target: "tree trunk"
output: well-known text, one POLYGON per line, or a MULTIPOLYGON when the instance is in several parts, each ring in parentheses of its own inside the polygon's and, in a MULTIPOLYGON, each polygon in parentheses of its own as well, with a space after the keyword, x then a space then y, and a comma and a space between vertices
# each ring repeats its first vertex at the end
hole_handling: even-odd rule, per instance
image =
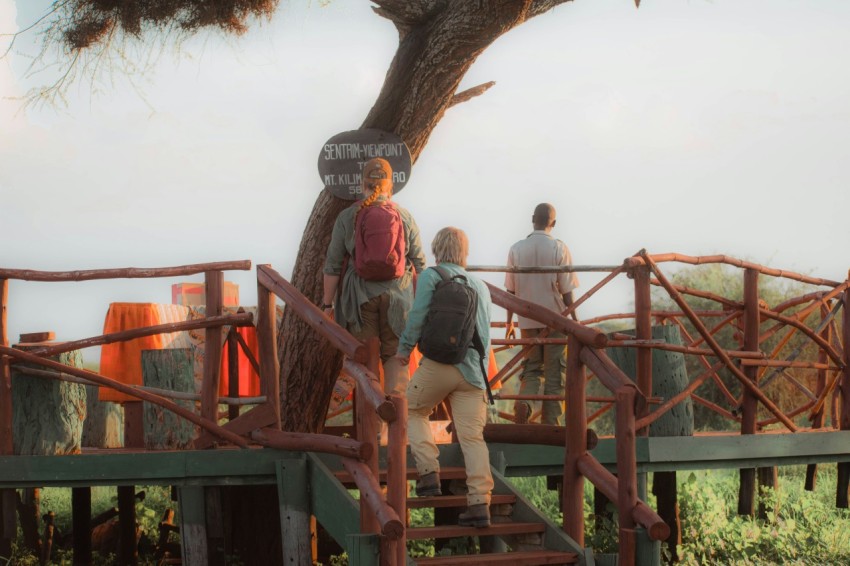
MULTIPOLYGON (((501 35, 533 15, 537 15, 564 1, 533 2, 529 0, 485 0, 461 2, 410 1, 384 0, 376 11, 396 24, 401 37, 399 47, 389 69, 381 93, 362 126, 393 132, 405 140, 415 163, 434 128, 450 105, 462 78, 480 53, 501 35)), ((333 386, 341 367, 341 355, 287 309, 281 325, 280 340, 282 424, 285 430, 315 432, 322 429, 333 386)), ((317 303, 321 300, 323 264, 333 225, 338 213, 351 203, 321 191, 304 231, 291 282, 308 298, 317 303)))

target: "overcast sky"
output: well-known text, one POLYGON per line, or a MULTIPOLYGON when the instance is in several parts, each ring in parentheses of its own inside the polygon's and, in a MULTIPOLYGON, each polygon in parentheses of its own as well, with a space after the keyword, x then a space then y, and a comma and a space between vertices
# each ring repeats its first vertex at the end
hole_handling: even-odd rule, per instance
MULTIPOLYGON (((438 229, 453 224, 469 232, 472 264, 504 264, 509 245, 529 232, 533 205, 546 200, 559 209, 556 235, 569 244, 576 264, 617 264, 644 246, 652 253, 725 254, 781 268, 843 281, 850 266, 849 186, 850 176, 850 2, 843 0, 645 0, 638 11, 631 0, 576 0, 511 31, 479 57, 461 88, 493 80, 497 85, 484 95, 446 112, 397 200, 417 217, 427 246, 438 229)), ((48 270, 165 266, 238 259, 271 264, 288 278, 311 207, 322 186, 316 166, 321 145, 334 134, 359 127, 377 95, 398 40, 393 25, 372 13, 367 1, 301 2, 284 0, 272 21, 253 26, 244 37, 225 41, 213 33, 186 45, 181 56, 168 51, 134 86, 124 77, 73 86, 66 107, 26 109, 10 98, 50 81, 50 72, 27 77, 26 70, 36 37, 25 36, 0 66, 0 267, 48 270)), ((67 284, 10 282, 9 339, 15 342, 19 333, 55 329, 58 339, 69 340, 99 334, 110 301, 170 302, 170 279, 67 284)), ((28 26, 48 8, 48 0, 0 0, 0 34, 28 26)), ((630 286, 625 280, 584 308, 584 317, 631 308, 630 286)), ((252 272, 226 275, 239 284, 244 305, 256 302, 255 277, 252 272)), ((580 277, 585 290, 600 278, 594 274, 580 277)))

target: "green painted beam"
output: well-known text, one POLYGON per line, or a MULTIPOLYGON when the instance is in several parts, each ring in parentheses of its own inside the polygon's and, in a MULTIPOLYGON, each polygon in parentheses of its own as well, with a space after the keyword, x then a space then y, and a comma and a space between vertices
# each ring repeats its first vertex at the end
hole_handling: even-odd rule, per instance
MULTIPOLYGON (((311 488, 310 492, 312 512, 316 519, 339 545, 348 549, 350 541, 346 539, 347 534, 359 532, 360 528, 360 516, 358 503, 333 475, 333 473, 318 454, 308 452, 308 467, 311 488)), ((358 544, 364 542, 357 538, 358 544)))
MULTIPOLYGON (((237 485, 276 483, 275 461, 291 457, 297 453, 266 448, 245 450, 228 449, 131 453, 105 450, 77 455, 53 456, 0 456, 0 488, 107 485, 237 485)), ((640 472, 698 469, 760 467, 850 461, 850 431, 807 431, 794 434, 722 435, 702 435, 691 437, 638 437, 636 449, 640 472)), ((493 443, 488 446, 492 453, 503 452, 507 463, 506 476, 558 475, 562 473, 563 448, 535 445, 516 445, 493 443)), ((597 447, 591 452, 603 465, 613 468, 616 463, 614 438, 601 438, 597 447)), ((462 466, 462 458, 458 445, 440 445, 443 466, 462 466)), ((341 469, 338 457, 316 454, 314 459, 333 471, 341 469)))
POLYGON ((0 456, 0 488, 11 487, 70 487, 94 485, 225 485, 276 484, 275 461, 291 456, 292 452, 270 449, 186 451, 172 451, 137 453, 99 451, 95 454, 86 454, 59 456, 0 456))

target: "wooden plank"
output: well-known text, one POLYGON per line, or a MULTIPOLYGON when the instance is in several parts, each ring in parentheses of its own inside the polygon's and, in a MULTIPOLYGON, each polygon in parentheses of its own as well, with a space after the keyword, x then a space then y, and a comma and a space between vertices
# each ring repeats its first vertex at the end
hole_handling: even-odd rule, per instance
POLYGON ((359 524, 359 515, 358 504, 351 495, 336 479, 333 474, 321 459, 316 454, 308 454, 310 482, 311 488, 310 493, 312 513, 330 535, 340 546, 347 547, 346 534, 357 531, 359 524))
POLYGON ((19 334, 19 343, 29 343, 46 342, 50 341, 55 340, 55 332, 49 331, 43 332, 25 333, 19 334))
MULTIPOLYGON (((240 436, 244 436, 255 430, 269 426, 275 426, 278 417, 273 403, 265 403, 255 407, 236 418, 222 425, 222 427, 240 436)), ((218 438, 205 430, 193 443, 194 449, 203 449, 222 441, 218 438)))
POLYGON ((511 495, 516 499, 511 516, 513 520, 522 523, 534 523, 542 526, 547 549, 568 552, 583 552, 582 545, 573 539, 558 525, 545 516, 508 482, 504 475, 491 468, 494 484, 493 495, 511 495))
MULTIPOLYGON (((407 499, 407 508, 434 508, 457 507, 467 507, 467 497, 464 495, 441 495, 443 496, 423 497, 412 497, 407 499)), ((516 494, 494 494, 491 495, 491 505, 514 504, 517 500, 516 494)))
POLYGON ((469 536, 499 536, 521 534, 542 533, 547 530, 543 523, 532 523, 511 522, 507 523, 493 523, 488 527, 480 528, 455 525, 450 525, 434 527, 407 528, 407 539, 412 540, 417 540, 439 538, 449 538, 469 536))
POLYGON ((103 451, 74 455, 50 457, 38 456, 10 456, 0 457, 0 488, 15 487, 24 487, 96 485, 130 485, 140 483, 153 485, 190 484, 273 484, 275 480, 274 462, 290 453, 269 448, 246 450, 184 451, 127 453, 123 452, 103 451))
POLYGON ((312 551, 310 521, 309 476, 306 456, 302 455, 300 457, 284 459, 278 462, 276 467, 277 477, 277 490, 279 501, 280 522, 283 558, 283 564, 310 564, 312 560, 312 551))
POLYGON ((562 552, 545 550, 531 551, 508 552, 501 554, 482 554, 428 557, 413 559, 417 565, 428 566, 461 566, 469 564, 508 564, 515 566, 556 565, 578 563, 578 554, 571 552, 562 552))
POLYGON ((345 547, 349 556, 349 566, 378 566, 380 562, 380 541, 378 535, 374 534, 350 534, 346 536, 345 547))

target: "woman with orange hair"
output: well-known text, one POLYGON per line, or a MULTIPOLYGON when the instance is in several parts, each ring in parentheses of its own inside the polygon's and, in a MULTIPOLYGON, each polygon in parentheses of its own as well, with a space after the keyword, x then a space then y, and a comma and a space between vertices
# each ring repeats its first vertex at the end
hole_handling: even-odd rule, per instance
POLYGON ((391 166, 385 159, 374 158, 363 166, 361 184, 363 199, 340 213, 335 222, 324 268, 323 310, 360 340, 377 336, 381 343, 381 359, 384 365, 385 389, 386 393, 404 393, 408 379, 406 367, 400 367, 394 356, 397 350, 399 337, 405 326, 408 312, 413 305, 414 275, 425 269, 425 257, 421 246, 419 228, 409 212, 392 201, 393 186, 391 166))

